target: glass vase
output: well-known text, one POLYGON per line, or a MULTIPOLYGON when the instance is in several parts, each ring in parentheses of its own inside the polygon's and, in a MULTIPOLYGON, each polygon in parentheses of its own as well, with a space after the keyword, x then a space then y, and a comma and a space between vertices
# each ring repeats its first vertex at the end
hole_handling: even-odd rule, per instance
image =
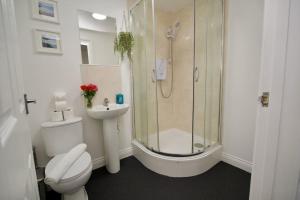
POLYGON ((93 107, 92 106, 92 100, 91 99, 87 99, 86 103, 86 107, 89 108, 93 107))

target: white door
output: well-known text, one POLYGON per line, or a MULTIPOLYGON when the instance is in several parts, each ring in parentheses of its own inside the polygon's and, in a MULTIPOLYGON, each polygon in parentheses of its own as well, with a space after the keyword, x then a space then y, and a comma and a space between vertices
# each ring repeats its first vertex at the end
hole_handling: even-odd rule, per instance
POLYGON ((13 0, 0 0, 0 200, 35 200, 39 199, 38 194, 35 171, 32 154, 32 150, 30 134, 24 111, 23 96, 22 70, 18 54, 17 34, 13 0))
POLYGON ((257 125, 256 130, 250 196, 250 200, 294 200, 296 199, 300 168, 300 111, 300 53, 300 25, 299 21, 300 17, 300 0, 265 0, 264 13, 264 27, 261 70, 260 85, 260 94, 265 91, 270 92, 270 102, 269 107, 264 107, 258 106, 257 125))

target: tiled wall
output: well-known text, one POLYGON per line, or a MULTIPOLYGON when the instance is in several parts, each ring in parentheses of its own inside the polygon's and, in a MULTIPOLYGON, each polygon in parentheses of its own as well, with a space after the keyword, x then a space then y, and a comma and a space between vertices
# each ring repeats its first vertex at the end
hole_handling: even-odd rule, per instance
POLYGON ((174 75, 174 96, 175 120, 174 119, 176 126, 174 127, 191 133, 192 133, 193 95, 193 73, 194 41, 194 31, 193 8, 191 4, 178 11, 173 19, 179 21, 181 25, 174 43, 174 75))
MULTIPOLYGON (((167 70, 167 79, 163 81, 157 81, 158 85, 157 91, 158 109, 158 115, 159 127, 160 131, 168 129, 173 127, 175 110, 174 109, 174 98, 173 94, 170 98, 163 98, 159 88, 159 84, 162 84, 162 89, 168 94, 171 86, 171 67, 172 66, 168 65, 167 70)), ((169 43, 166 37, 166 33, 168 28, 173 22, 173 17, 169 13, 156 9, 155 13, 157 18, 156 25, 156 59, 169 59, 169 43)))
MULTIPOLYGON (((173 69, 174 77, 174 87, 172 96, 167 99, 163 98, 158 87, 158 107, 159 125, 160 131, 172 128, 180 129, 192 133, 192 122, 194 113, 194 133, 203 137, 205 132, 206 138, 212 141, 217 141, 219 128, 219 113, 220 77, 222 62, 222 11, 222 1, 218 0, 213 0, 208 3, 205 1, 197 1, 196 5, 195 20, 195 28, 194 25, 194 4, 188 4, 183 8, 175 12, 169 12, 157 10, 156 13, 157 20, 156 31, 156 54, 158 58, 168 58, 168 41, 166 37, 166 32, 168 27, 178 21, 180 25, 176 38, 173 42, 173 53, 174 65, 173 69), (195 51, 195 64, 199 71, 199 79, 193 86, 194 54, 194 31, 196 32, 195 51), (193 97, 195 107, 193 113, 193 97)), ((168 91, 171 85, 171 66, 169 64, 167 80, 163 81, 162 85, 165 91, 168 91)))
MULTIPOLYGON (((162 97, 159 86, 158 89, 158 107, 159 125, 160 131, 172 128, 176 128, 190 132, 192 132, 192 118, 193 84, 193 7, 190 5, 174 13, 175 12, 156 11, 157 21, 156 32, 157 30, 156 40, 157 38, 156 54, 158 58, 169 58, 169 42, 166 37, 166 33, 169 26, 173 25, 176 21, 180 21, 180 27, 177 33, 176 39, 173 42, 173 71, 174 75, 172 96, 166 99, 162 97)), ((167 73, 167 79, 160 83, 165 93, 169 92, 171 85, 171 71, 172 67, 169 63, 167 73)))
POLYGON ((85 84, 92 83, 97 85, 98 87, 98 91, 96 95, 93 100, 94 105, 103 103, 104 98, 108 98, 111 102, 115 102, 115 95, 121 91, 121 78, 120 67, 110 66, 87 65, 81 65, 81 69, 82 81, 85 84))

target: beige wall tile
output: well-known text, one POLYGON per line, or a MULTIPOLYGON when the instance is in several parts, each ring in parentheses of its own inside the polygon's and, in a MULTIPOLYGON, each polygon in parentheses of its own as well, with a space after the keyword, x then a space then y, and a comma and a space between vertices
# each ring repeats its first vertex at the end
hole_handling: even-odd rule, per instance
POLYGON ((81 65, 81 69, 82 81, 85 84, 92 83, 98 86, 98 91, 96 95, 93 100, 94 105, 103 103, 104 98, 108 98, 111 102, 115 102, 115 96, 116 94, 121 92, 121 80, 120 67, 100 66, 95 66, 81 65))

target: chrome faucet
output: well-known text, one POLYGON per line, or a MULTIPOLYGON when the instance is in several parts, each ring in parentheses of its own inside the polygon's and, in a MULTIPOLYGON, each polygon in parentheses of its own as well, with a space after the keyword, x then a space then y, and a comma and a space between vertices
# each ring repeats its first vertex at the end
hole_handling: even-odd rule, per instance
POLYGON ((107 107, 109 103, 109 99, 107 98, 105 98, 103 102, 103 105, 107 107))

